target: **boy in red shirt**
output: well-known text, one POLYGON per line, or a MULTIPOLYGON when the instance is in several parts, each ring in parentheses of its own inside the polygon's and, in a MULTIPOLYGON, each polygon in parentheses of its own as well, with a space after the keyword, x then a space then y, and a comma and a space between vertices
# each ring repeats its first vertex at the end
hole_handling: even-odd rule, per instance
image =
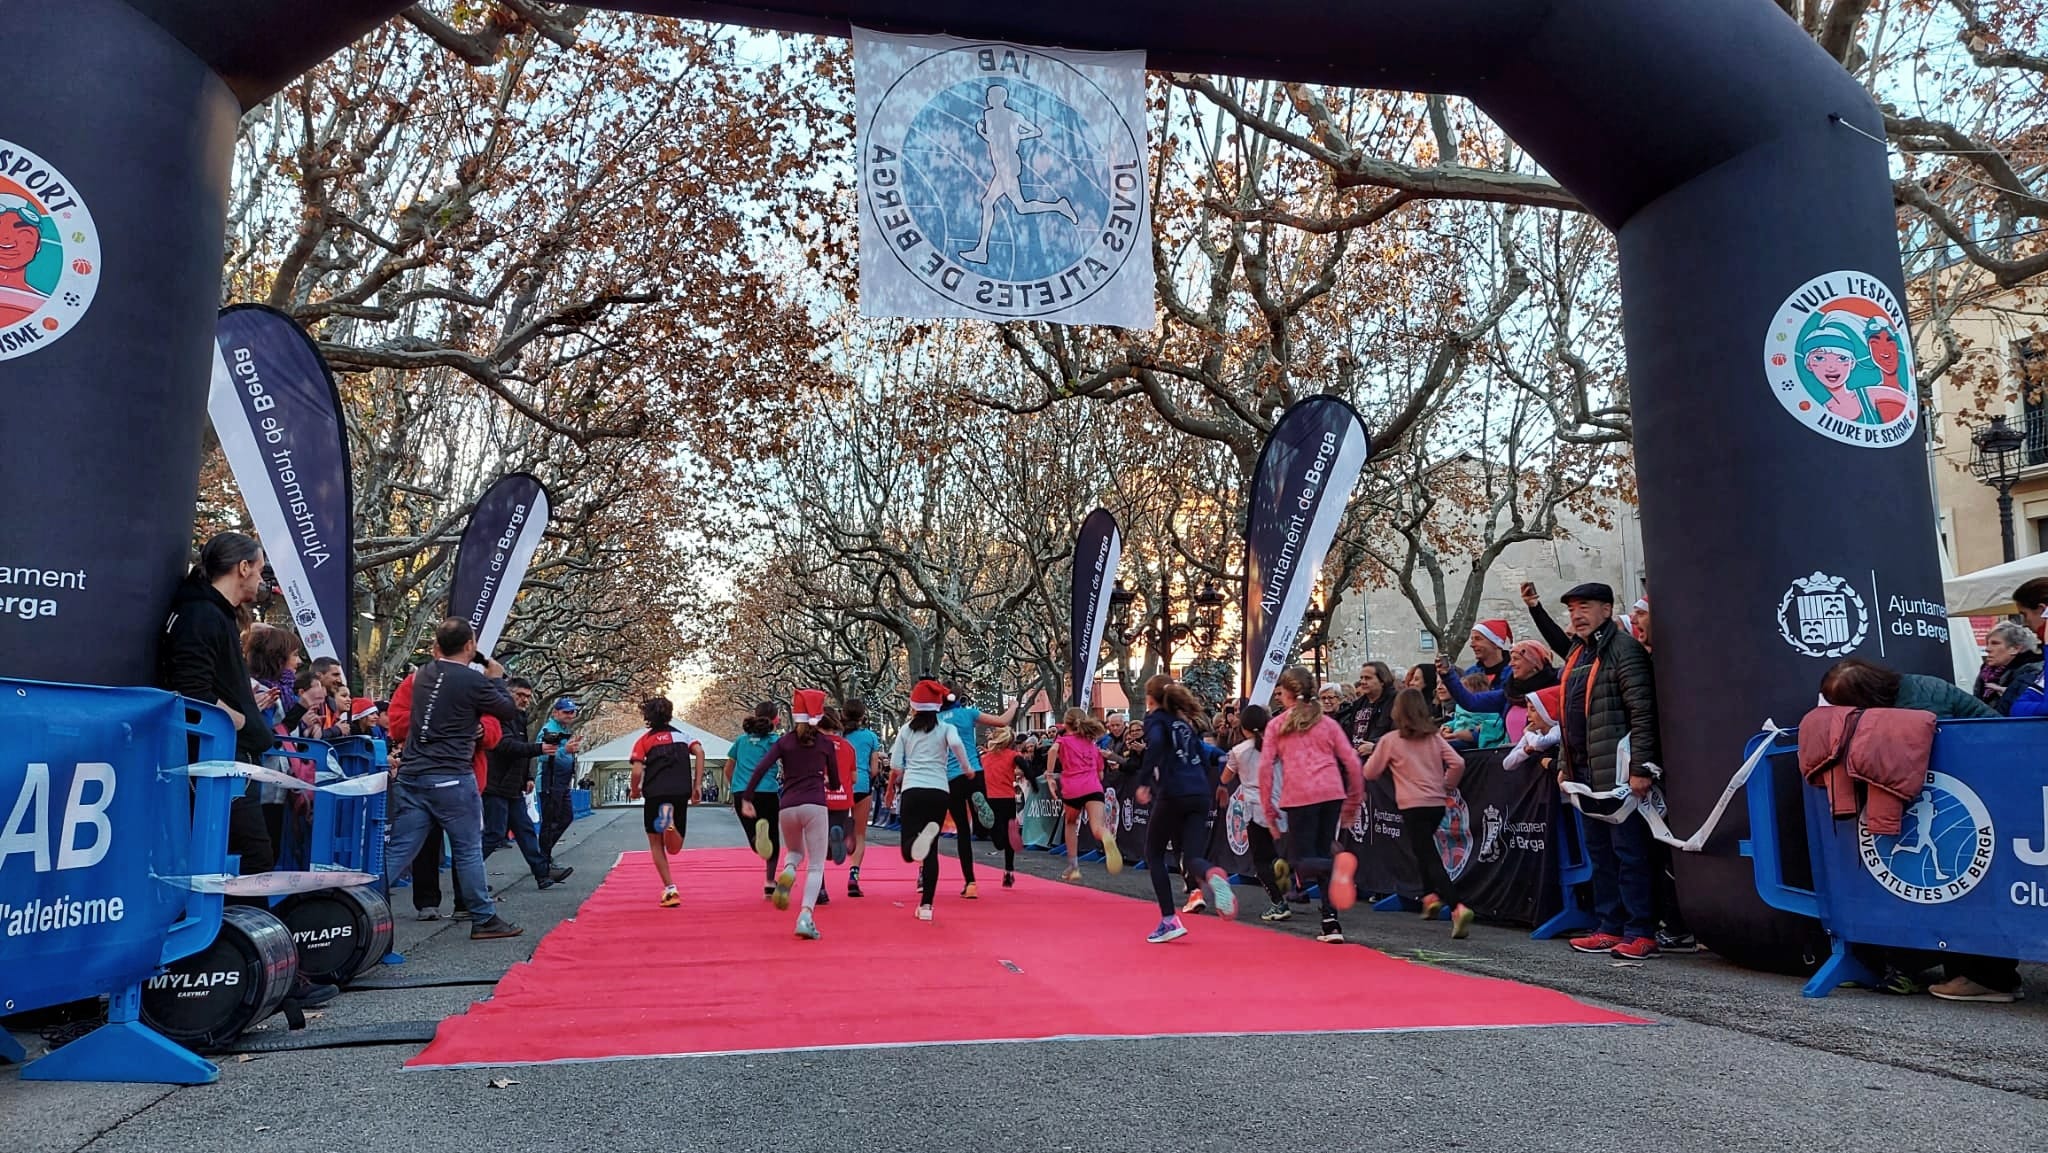
MULTIPOLYGON (((839 773, 838 787, 828 780, 826 791, 829 824, 828 835, 828 857, 833 865, 843 864, 847 860, 852 811, 855 804, 853 788, 857 771, 857 755, 855 749, 842 735, 843 725, 837 708, 824 709, 819 725, 820 731, 834 747, 839 773)), ((828 887, 821 886, 818 904, 829 904, 828 887)))

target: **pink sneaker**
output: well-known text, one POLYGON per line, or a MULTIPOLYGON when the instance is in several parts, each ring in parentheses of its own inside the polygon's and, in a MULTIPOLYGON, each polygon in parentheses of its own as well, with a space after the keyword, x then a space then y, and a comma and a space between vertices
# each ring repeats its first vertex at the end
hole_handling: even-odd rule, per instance
POLYGON ((1348 910, 1356 904, 1357 896, 1356 874, 1358 863, 1356 855, 1348 851, 1340 851, 1334 859, 1329 886, 1330 903, 1339 911, 1348 910))

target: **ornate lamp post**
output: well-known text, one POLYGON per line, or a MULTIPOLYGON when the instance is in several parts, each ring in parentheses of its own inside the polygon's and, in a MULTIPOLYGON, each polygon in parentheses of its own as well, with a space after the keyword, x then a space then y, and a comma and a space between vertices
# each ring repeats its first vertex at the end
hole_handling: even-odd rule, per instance
POLYGON ((2026 437, 2025 431, 2009 425, 2004 415, 1996 415, 1973 431, 1971 437, 1974 448, 1970 468, 1979 481, 1997 490, 2004 562, 2016 560, 2015 536, 2012 512, 2012 488, 2018 479, 2026 437))

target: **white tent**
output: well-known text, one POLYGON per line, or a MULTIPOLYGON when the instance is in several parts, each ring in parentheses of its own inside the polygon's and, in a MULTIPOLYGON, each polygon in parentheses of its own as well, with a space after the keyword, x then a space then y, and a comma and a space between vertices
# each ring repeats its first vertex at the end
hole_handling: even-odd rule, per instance
MULTIPOLYGON (((578 754, 578 774, 598 778, 593 793, 597 804, 630 803, 625 798, 631 749, 648 730, 633 730, 596 748, 578 754), (616 785, 609 781, 610 776, 619 778, 616 785)), ((678 721, 672 725, 687 737, 703 746, 707 765, 720 763, 729 756, 731 742, 693 725, 678 721)))
POLYGON ((1949 613, 1954 617, 2008 615, 2018 612, 2011 596, 2015 589, 2029 579, 2048 575, 2048 553, 2042 553, 1945 580, 1945 597, 1949 613))

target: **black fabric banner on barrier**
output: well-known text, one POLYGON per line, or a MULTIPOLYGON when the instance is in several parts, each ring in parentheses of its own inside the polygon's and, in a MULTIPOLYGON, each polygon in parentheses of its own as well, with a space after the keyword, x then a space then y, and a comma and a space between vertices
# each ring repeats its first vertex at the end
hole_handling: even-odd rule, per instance
POLYGON ((1246 524, 1247 572, 1243 606, 1245 699, 1259 704, 1269 700, 1280 676, 1292 658, 1302 617, 1322 564, 1371 447, 1365 424, 1348 403, 1333 396, 1317 395, 1297 402, 1286 411, 1264 446, 1251 488, 1246 524))
POLYGON ((1107 615, 1108 603, 1120 561, 1121 541, 1115 518, 1106 509, 1098 508, 1087 515, 1078 532, 1073 558, 1070 629, 1072 698, 1082 710, 1091 707, 1095 672, 1107 615))
POLYGON ((350 459, 337 389, 329 369, 310 339, 290 317, 266 306, 243 304, 219 312, 208 412, 274 574, 294 629, 312 658, 332 657, 351 670, 353 537, 350 459))
MULTIPOLYGON (((1555 905, 1555 866, 1552 854, 1552 823, 1557 809, 1555 784, 1549 774, 1527 767, 1512 772, 1502 768, 1506 748, 1465 753, 1466 768, 1457 795, 1436 835, 1437 847, 1465 902, 1487 920, 1535 925, 1543 919, 1546 900, 1555 905)), ((1367 783, 1367 802, 1354 824, 1342 831, 1342 844, 1359 855, 1358 883, 1361 902, 1389 894, 1418 899, 1422 894, 1419 873, 1406 844, 1391 779, 1386 777, 1367 783)), ((1212 863, 1241 877, 1253 876, 1247 829, 1251 815, 1234 795, 1215 826, 1210 852, 1212 863)))
POLYGON ((459 543, 450 591, 448 615, 467 620, 476 636, 479 654, 491 655, 501 635, 510 610, 550 518, 550 502, 543 484, 531 475, 514 472, 498 479, 478 500, 459 543))

